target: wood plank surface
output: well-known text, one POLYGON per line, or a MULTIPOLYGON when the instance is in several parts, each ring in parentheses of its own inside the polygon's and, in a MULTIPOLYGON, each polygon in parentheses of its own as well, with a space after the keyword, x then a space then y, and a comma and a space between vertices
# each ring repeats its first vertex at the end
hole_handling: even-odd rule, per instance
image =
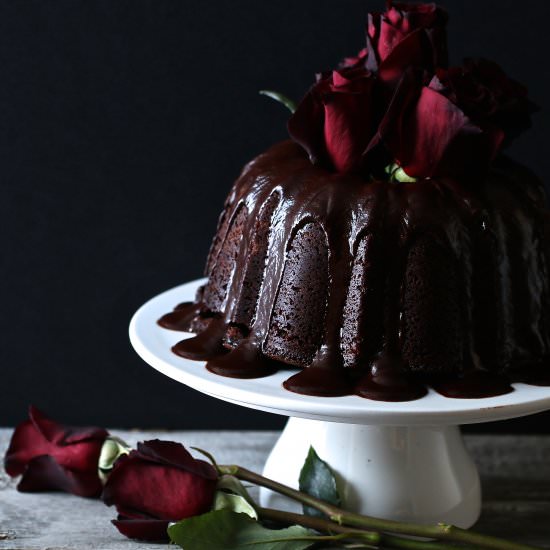
MULTIPOLYGON (((468 435, 465 441, 479 467, 484 494, 483 515, 475 529, 482 532, 550 549, 550 436, 512 436, 468 435)), ((15 491, 16 481, 8 478, 1 468, 0 475, 0 550, 157 550, 167 546, 135 542, 122 537, 110 523, 115 516, 115 509, 107 507, 97 500, 84 499, 64 494, 22 494, 15 491)), ((181 442, 188 446, 197 446, 211 451, 220 463, 237 463, 259 472, 278 434, 274 432, 149 432, 112 430, 132 445, 138 441, 157 437, 181 442)), ((4 455, 11 433, 10 429, 0 429, 0 457, 4 455)))

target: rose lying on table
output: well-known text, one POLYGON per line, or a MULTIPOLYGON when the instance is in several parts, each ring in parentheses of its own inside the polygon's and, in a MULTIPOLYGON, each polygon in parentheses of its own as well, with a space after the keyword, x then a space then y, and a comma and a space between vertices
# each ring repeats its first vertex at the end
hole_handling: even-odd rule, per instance
POLYGON ((101 451, 108 434, 106 430, 99 428, 76 428, 59 425, 48 418, 32 405, 29 409, 29 420, 20 424, 14 432, 4 462, 6 472, 13 477, 23 474, 17 489, 23 492, 58 490, 86 497, 100 496, 102 490, 102 484, 98 474, 98 464, 101 451))
POLYGON ((75 428, 59 425, 31 405, 28 419, 15 429, 4 462, 6 471, 12 477, 23 475, 17 489, 24 492, 56 490, 92 497, 100 494, 106 504, 115 506, 119 515, 112 523, 126 536, 142 540, 171 541, 188 550, 235 550, 252 546, 259 550, 302 550, 318 544, 340 543, 346 547, 433 550, 470 549, 537 550, 530 546, 506 541, 444 524, 426 526, 381 519, 352 513, 341 508, 336 480, 330 467, 311 448, 300 475, 298 491, 238 466, 218 465, 207 452, 195 449, 210 459, 211 464, 193 457, 180 443, 156 440, 139 443, 136 451, 101 428, 75 428), (242 481, 271 489, 302 504, 304 515, 259 507, 250 496, 242 481), (406 535, 434 539, 440 542, 406 539, 396 535, 406 535))
POLYGON ((138 444, 138 449, 119 459, 108 478, 102 496, 103 501, 108 505, 115 505, 119 515, 117 520, 113 522, 122 534, 132 538, 159 540, 167 537, 168 521, 174 521, 206 513, 211 509, 217 485, 218 476, 214 466, 201 460, 197 460, 179 443, 155 440, 138 444))

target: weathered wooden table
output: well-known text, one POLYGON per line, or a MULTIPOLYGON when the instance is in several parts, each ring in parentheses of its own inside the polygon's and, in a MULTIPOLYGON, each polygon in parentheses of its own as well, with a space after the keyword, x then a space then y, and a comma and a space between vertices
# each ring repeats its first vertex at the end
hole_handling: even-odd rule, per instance
MULTIPOLYGON (((524 436, 470 436, 466 436, 466 442, 480 469, 484 494, 483 515, 476 529, 482 532, 550 549, 550 437, 524 436)), ((0 550, 130 550, 161 549, 167 546, 135 542, 122 537, 109 522, 115 515, 115 509, 104 506, 100 501, 85 499, 63 494, 22 494, 15 490, 16 482, 7 477, 2 469, 0 473, 0 550)), ((179 441, 188 446, 197 446, 211 451, 220 463, 237 463, 259 472, 278 434, 273 432, 174 432, 112 431, 132 445, 139 440, 158 438, 179 441)), ((12 430, 0 428, 0 457, 4 455, 12 430)))

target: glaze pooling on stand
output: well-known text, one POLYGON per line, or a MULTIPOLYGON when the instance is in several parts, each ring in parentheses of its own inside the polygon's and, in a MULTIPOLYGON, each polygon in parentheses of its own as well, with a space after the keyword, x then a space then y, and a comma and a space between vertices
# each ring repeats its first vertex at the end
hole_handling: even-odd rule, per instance
POLYGON ((217 374, 247 378, 267 375, 279 368, 300 367, 284 384, 289 390, 310 395, 336 396, 355 393, 367 398, 391 401, 415 399, 424 396, 426 381, 447 396, 472 397, 499 395, 512 389, 502 378, 517 363, 525 364, 524 378, 548 382, 550 346, 549 261, 550 225, 541 184, 529 171, 503 158, 484 180, 463 182, 433 178, 406 184, 366 180, 358 176, 332 173, 313 165, 299 146, 289 141, 277 145, 247 165, 228 197, 207 262, 208 283, 199 291, 195 303, 182 304, 158 322, 165 328, 196 332, 198 336, 178 343, 173 350, 183 357, 208 361, 207 368, 217 374))

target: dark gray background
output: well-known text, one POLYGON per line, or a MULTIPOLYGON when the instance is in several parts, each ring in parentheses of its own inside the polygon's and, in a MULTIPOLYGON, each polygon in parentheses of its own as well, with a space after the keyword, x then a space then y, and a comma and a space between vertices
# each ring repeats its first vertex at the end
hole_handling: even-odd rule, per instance
MULTIPOLYGON (((223 200, 243 164, 272 143, 285 137, 286 113, 282 107, 256 94, 260 88, 274 88, 298 99, 311 83, 315 71, 327 68, 363 46, 366 11, 384 6, 379 0, 239 0, 235 1, 143 0, 0 0, 0 234, 2 283, 0 287, 0 425, 12 425, 23 417, 29 402, 68 422, 124 427, 204 428, 262 428, 282 426, 283 418, 217 402, 171 381, 146 366, 133 352, 127 338, 127 324, 133 312, 154 294, 200 275, 223 200)), ((546 109, 536 117, 534 128, 515 144, 511 152, 543 176, 550 171, 549 130, 549 3, 545 0, 446 0, 451 16, 449 32, 452 57, 457 62, 465 55, 481 55, 498 60, 511 75, 530 85, 532 98, 546 109)), ((550 431, 549 414, 485 427, 489 430, 550 431)))

